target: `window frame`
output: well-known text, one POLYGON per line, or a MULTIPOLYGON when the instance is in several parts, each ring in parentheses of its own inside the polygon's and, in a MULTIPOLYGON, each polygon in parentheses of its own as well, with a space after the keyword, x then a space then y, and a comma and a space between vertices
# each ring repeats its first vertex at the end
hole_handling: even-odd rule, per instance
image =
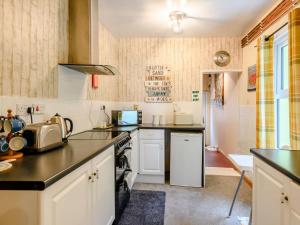
POLYGON ((289 98, 289 89, 284 89, 284 87, 283 68, 282 63, 283 65, 283 56, 282 58, 284 46, 288 46, 288 30, 287 26, 284 28, 279 32, 275 34, 274 39, 274 63, 273 61, 274 67, 274 105, 275 127, 275 142, 276 148, 280 148, 282 147, 280 143, 279 120, 278 114, 279 108, 279 100, 289 98))

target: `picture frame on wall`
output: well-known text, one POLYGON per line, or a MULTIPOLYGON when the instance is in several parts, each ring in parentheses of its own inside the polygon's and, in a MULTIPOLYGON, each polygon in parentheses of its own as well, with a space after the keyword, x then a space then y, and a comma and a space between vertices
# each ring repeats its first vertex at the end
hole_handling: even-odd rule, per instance
POLYGON ((248 78, 247 91, 249 92, 256 91, 256 65, 251 65, 253 66, 248 67, 248 78))

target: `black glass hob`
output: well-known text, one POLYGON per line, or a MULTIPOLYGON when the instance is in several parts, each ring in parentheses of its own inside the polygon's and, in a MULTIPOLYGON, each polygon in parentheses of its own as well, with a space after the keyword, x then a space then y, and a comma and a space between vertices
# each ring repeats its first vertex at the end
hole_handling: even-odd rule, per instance
POLYGON ((85 131, 71 136, 67 139, 72 140, 110 140, 118 136, 124 132, 116 131, 102 131, 88 130, 90 131, 85 131))

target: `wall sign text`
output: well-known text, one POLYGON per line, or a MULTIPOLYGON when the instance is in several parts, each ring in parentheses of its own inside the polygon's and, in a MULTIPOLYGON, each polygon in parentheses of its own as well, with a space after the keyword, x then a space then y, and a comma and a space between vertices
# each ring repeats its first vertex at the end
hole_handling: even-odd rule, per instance
POLYGON ((158 65, 148 65, 150 66, 146 66, 146 70, 145 83, 144 82, 146 94, 145 101, 145 102, 160 103, 165 103, 172 102, 171 92, 172 86, 172 84, 170 74, 170 70, 168 66, 158 65))

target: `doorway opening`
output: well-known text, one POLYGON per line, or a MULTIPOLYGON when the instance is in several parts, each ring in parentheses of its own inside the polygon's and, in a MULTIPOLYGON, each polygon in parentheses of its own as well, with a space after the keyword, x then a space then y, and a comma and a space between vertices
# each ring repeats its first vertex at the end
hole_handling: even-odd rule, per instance
POLYGON ((202 107, 203 123, 206 129, 205 136, 206 149, 205 153, 206 165, 206 173, 213 175, 219 175, 238 176, 239 174, 234 170, 234 166, 227 157, 228 154, 238 151, 239 141, 239 94, 238 81, 240 74, 239 72, 233 72, 214 71, 210 72, 206 72, 202 73, 202 107))

